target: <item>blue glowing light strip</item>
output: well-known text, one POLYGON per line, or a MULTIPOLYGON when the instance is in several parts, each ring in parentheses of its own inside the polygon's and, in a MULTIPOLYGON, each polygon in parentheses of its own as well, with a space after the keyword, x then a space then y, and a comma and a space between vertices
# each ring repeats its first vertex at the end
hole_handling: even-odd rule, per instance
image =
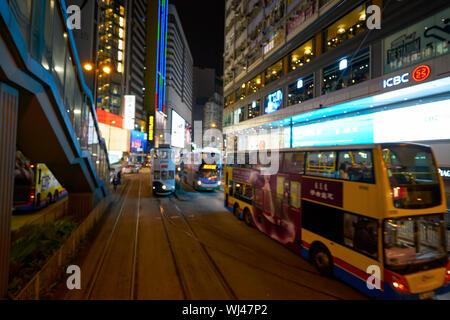
POLYGON ((166 96, 165 98, 166 90, 166 70, 167 50, 167 38, 168 18, 168 0, 162 0, 165 1, 165 17, 164 30, 162 34, 164 38, 164 45, 163 49, 164 54, 163 71, 163 79, 164 83, 163 88, 163 112, 166 112, 165 108, 166 96))
POLYGON ((161 14, 160 10, 161 6, 161 0, 159 0, 158 5, 158 18, 157 37, 157 53, 156 64, 157 68, 156 73, 156 81, 155 96, 156 94, 155 109, 159 111, 159 98, 160 100, 159 93, 159 77, 160 77, 158 64, 159 62, 159 55, 160 39, 159 34, 160 36, 160 18, 161 14))

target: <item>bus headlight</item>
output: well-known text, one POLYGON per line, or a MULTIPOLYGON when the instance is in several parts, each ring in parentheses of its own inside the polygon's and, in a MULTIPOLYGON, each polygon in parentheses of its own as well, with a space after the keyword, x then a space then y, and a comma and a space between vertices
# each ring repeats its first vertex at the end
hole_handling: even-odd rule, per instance
POLYGON ((164 190, 166 190, 167 186, 166 188, 166 185, 163 185, 162 188, 164 190))
POLYGON ((199 181, 196 183, 200 186, 202 184, 201 181, 199 181))

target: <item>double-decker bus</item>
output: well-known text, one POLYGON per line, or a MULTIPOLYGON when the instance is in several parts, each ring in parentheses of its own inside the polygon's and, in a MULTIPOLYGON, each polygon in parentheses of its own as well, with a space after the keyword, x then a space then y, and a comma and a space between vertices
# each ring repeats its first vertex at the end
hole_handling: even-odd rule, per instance
POLYGON ((185 183, 191 186, 196 190, 220 190, 221 180, 221 163, 222 159, 220 150, 216 148, 207 147, 205 148, 196 150, 187 154, 185 158, 184 171, 185 183))
POLYGON ((45 164, 41 163, 31 163, 20 151, 16 151, 16 156, 14 185, 13 208, 14 211, 26 211, 43 208, 63 197, 67 195, 67 192, 60 184, 45 164))
POLYGON ((345 146, 301 148, 278 151, 279 167, 278 173, 271 175, 262 175, 263 164, 250 164, 248 152, 229 154, 225 168, 225 206, 238 217, 311 261, 322 274, 339 278, 371 297, 386 299, 424 299, 448 292, 450 288, 450 267, 446 245, 446 227, 444 219, 446 208, 444 188, 432 150, 428 146, 413 144, 373 144, 345 146))
POLYGON ((151 149, 151 159, 152 181, 152 188, 153 194, 158 195, 167 195, 172 194, 175 190, 175 151, 168 145, 160 145, 159 148, 151 149))

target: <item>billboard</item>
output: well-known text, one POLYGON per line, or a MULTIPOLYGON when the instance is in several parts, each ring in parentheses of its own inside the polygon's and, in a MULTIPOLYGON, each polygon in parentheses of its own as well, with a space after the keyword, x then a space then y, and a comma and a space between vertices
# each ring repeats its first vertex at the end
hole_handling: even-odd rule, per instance
POLYGON ((147 151, 147 143, 148 135, 145 133, 139 131, 133 130, 130 133, 130 152, 133 153, 146 153, 147 151))
POLYGON ((135 114, 136 96, 132 95, 125 95, 124 98, 124 129, 130 130, 134 130, 135 128, 135 114))
POLYGON ((450 108, 448 108, 450 100, 444 100, 424 104, 378 112, 370 114, 323 122, 293 127, 293 147, 337 145, 377 143, 402 142, 412 142, 442 140, 446 140, 450 139, 450 131, 447 129, 450 122, 450 108))
POLYGON ((171 145, 175 147, 182 148, 184 148, 186 128, 185 130, 185 120, 173 110, 172 111, 172 122, 171 141, 171 145))
POLYGON ((272 113, 280 109, 282 104, 283 97, 282 90, 280 89, 273 93, 268 95, 267 97, 266 104, 265 113, 268 114, 272 113))

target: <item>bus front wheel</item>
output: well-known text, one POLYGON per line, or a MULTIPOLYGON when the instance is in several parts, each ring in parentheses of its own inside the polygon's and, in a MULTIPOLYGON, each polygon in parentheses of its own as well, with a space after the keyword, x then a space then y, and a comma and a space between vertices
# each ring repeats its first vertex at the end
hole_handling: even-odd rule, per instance
POLYGON ((311 250, 311 260, 312 262, 319 271, 322 274, 326 276, 331 277, 333 274, 333 269, 334 265, 332 257, 329 251, 323 244, 319 243, 314 245, 313 246, 311 250))

